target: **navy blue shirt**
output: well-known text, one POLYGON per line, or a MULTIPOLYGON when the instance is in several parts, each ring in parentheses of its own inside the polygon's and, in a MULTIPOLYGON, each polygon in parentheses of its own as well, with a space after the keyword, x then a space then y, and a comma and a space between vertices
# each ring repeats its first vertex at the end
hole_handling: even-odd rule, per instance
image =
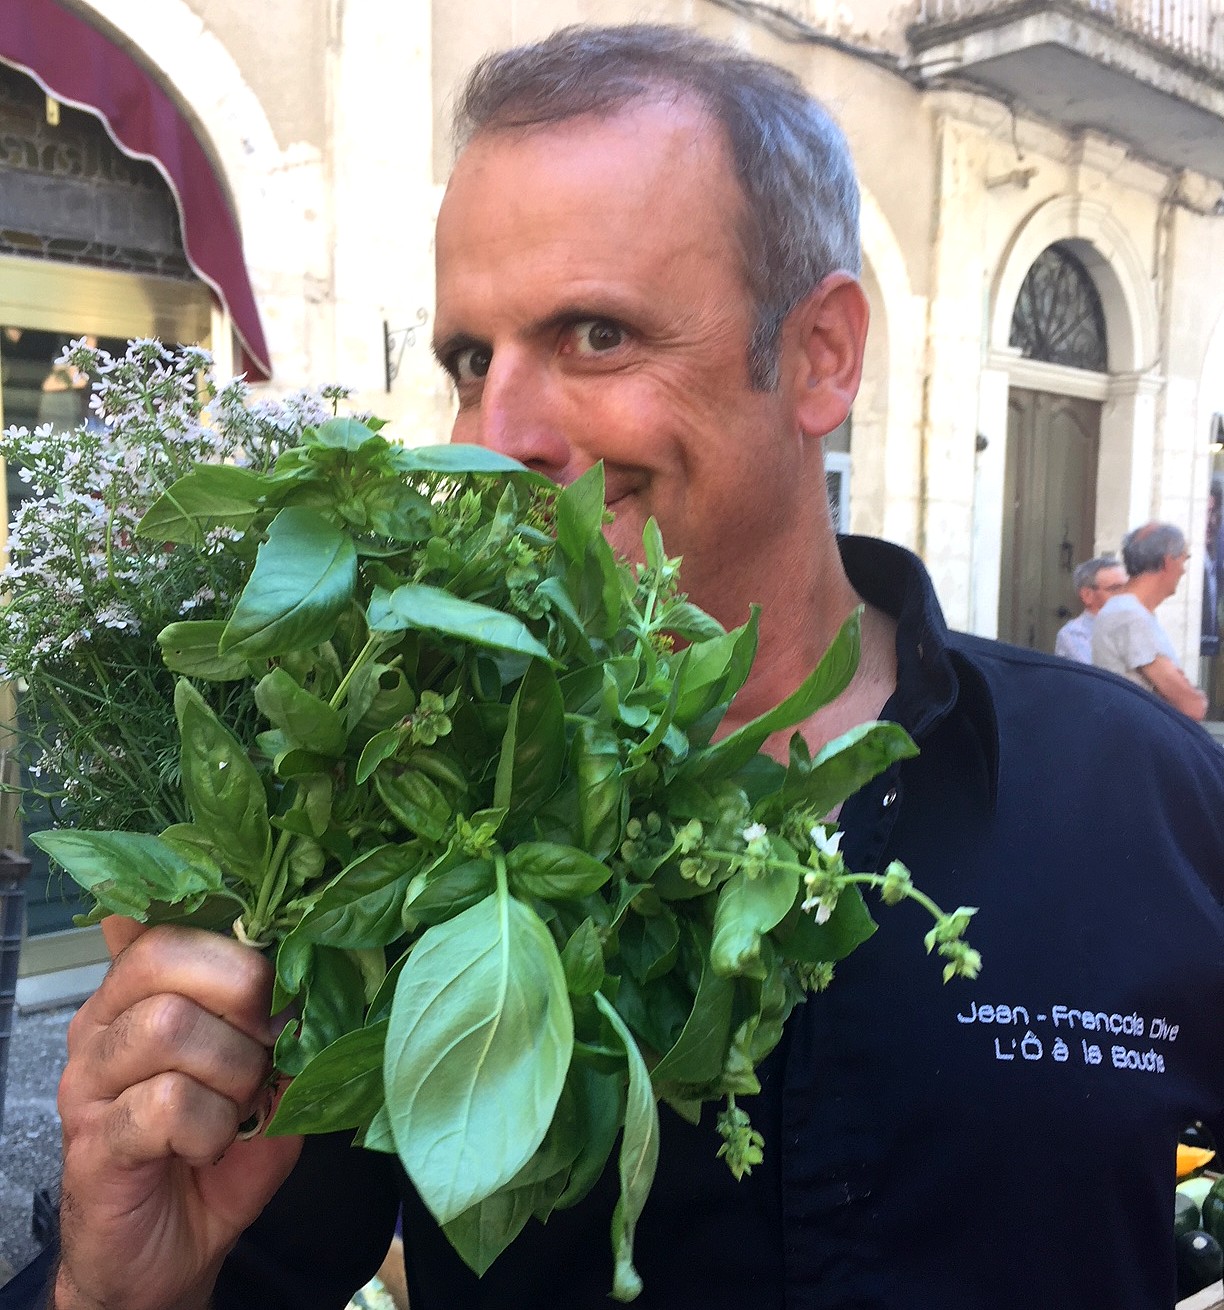
MULTIPOLYGON (((985 960, 980 980, 942 982, 942 962, 922 949, 929 920, 916 905, 871 906, 880 930, 839 966, 831 989, 799 1005, 762 1072, 762 1094, 743 1103, 766 1138, 766 1162, 737 1184, 719 1159, 712 1110, 696 1128, 665 1112, 658 1178, 636 1234, 642 1310, 915 1310, 1039 1310, 1168 1308, 1175 1300, 1172 1218, 1176 1135, 1192 1119, 1224 1119, 1224 754, 1203 731, 1147 693, 1097 669, 947 631, 926 572, 908 551, 865 538, 841 542, 848 575, 861 597, 898 619, 898 685, 883 714, 909 729, 922 751, 871 783, 843 807, 844 851, 850 868, 880 870, 897 857, 942 907, 980 906, 969 936, 985 960)), ((216 1297, 217 1310, 340 1306, 383 1255, 401 1191, 412 1310, 593 1310, 610 1305, 612 1176, 576 1209, 529 1226, 479 1281, 454 1254, 392 1160, 308 1140, 299 1187, 292 1178, 231 1257, 216 1297)))

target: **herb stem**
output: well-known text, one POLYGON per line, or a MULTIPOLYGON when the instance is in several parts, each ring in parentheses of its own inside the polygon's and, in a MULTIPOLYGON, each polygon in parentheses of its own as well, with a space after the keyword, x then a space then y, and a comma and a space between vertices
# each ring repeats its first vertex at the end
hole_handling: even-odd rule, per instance
POLYGON ((357 673, 377 652, 383 643, 383 638, 372 633, 344 676, 329 702, 332 709, 338 710, 344 702, 353 679, 357 673))
MULTIPOLYGON (((260 888, 255 910, 246 929, 250 937, 255 940, 263 940, 279 907, 280 896, 283 892, 286 880, 281 875, 290 844, 295 835, 286 828, 281 830, 270 858, 260 888)), ((300 802, 302 798, 300 792, 289 812, 303 808, 300 802)))

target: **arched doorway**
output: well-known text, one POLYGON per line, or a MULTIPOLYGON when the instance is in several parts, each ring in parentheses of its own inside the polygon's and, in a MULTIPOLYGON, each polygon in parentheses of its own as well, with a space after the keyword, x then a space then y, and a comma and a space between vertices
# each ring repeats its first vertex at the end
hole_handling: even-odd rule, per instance
MULTIPOLYGON (((1056 631, 1077 609, 1072 574, 1076 564, 1092 556, 1096 537, 1096 496, 1102 403, 1074 386, 1050 390, 1012 385, 1009 389, 1000 573, 998 631, 1002 639, 1039 650, 1052 650, 1056 631)), ((1013 307, 1009 344, 1024 359, 1102 377, 1108 358, 1105 316, 1100 295, 1082 260, 1068 243, 1057 242, 1042 251, 1027 272, 1013 307)))

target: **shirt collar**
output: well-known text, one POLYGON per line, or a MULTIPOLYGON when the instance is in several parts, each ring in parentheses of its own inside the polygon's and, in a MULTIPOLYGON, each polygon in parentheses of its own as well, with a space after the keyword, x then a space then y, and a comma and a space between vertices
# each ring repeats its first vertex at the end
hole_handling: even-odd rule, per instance
POLYGON ((999 750, 998 727, 993 696, 981 671, 946 624, 930 576, 916 555, 899 546, 870 537, 847 536, 838 538, 842 561, 850 582, 860 597, 897 621, 897 686, 880 716, 903 726, 920 746, 952 713, 963 717, 980 745, 983 779, 993 803, 996 794, 999 750))

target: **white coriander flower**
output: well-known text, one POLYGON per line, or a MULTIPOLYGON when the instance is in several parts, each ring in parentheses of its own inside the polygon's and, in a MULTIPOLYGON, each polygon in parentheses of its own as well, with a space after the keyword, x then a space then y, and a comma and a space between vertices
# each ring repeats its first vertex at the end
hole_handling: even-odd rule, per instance
POLYGON ((763 824, 758 822, 750 825, 743 829, 741 835, 745 843, 750 843, 766 836, 767 832, 767 827, 763 824))

